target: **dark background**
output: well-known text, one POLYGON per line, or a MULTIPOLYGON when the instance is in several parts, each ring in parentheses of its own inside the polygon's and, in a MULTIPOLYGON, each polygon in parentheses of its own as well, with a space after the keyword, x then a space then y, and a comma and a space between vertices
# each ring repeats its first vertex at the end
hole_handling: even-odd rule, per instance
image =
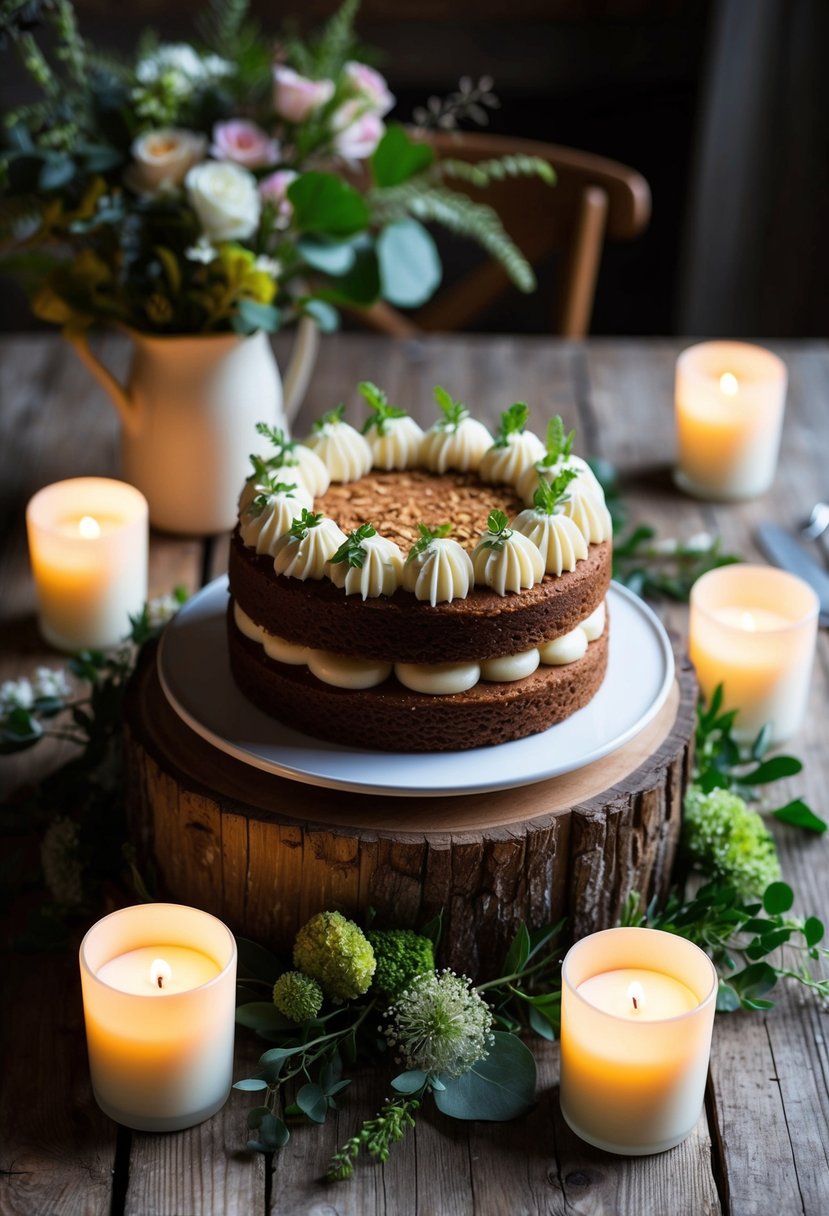
MULTIPOLYGON (((399 102, 393 115, 404 121, 431 94, 451 93, 461 75, 492 75, 502 107, 491 116, 490 130, 583 148, 627 163, 646 176, 653 194, 653 216, 648 231, 633 244, 608 245, 603 259, 591 331, 600 334, 678 334, 747 337, 823 336, 829 329, 829 242, 825 231, 829 205, 829 73, 829 2, 825 0, 363 0, 357 27, 362 41, 380 51, 379 64, 399 102)), ((192 36, 194 17, 204 6, 195 0, 76 0, 83 33, 93 41, 130 53, 147 24, 169 39, 192 36)), ((288 16, 310 29, 337 7, 336 0, 253 0, 252 11, 268 34, 276 34, 288 16)), ((503 328, 543 332, 548 310, 536 295, 499 320, 503 328)), ((27 83, 10 52, 0 52, 0 107, 4 109, 26 93, 27 83)), ((6 283, 0 296, 0 326, 15 328, 30 324, 24 303, 6 283)))

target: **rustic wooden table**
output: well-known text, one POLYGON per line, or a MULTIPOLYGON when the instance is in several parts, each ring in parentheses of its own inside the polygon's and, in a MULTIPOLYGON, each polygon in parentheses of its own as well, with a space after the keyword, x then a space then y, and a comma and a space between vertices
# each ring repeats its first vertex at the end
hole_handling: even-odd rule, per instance
MULTIPOLYGON (((190 1131, 164 1136, 129 1133, 104 1118, 93 1101, 87 1072, 76 958, 6 953, 4 994, 5 1035, 0 1080, 0 1212, 31 1216, 126 1214, 133 1216, 225 1216, 308 1214, 431 1213, 449 1216, 576 1212, 699 1216, 703 1213, 825 1213, 829 1208, 829 1071, 827 1011, 789 991, 770 1014, 737 1014, 717 1020, 704 1118, 684 1145, 654 1158, 623 1159, 589 1148, 571 1134, 558 1113, 558 1047, 540 1047, 538 1104, 530 1116, 508 1125, 466 1125, 427 1113, 384 1168, 360 1167, 351 1182, 328 1186, 320 1180, 330 1153, 386 1095, 385 1077, 366 1071, 354 1099, 322 1130, 299 1128, 270 1171, 264 1158, 245 1153, 244 1097, 235 1093, 220 1115, 190 1131)), ((490 422, 513 400, 525 400, 543 417, 556 410, 579 431, 579 449, 615 462, 633 518, 656 522, 664 536, 688 536, 703 529, 720 532, 729 548, 756 559, 753 527, 768 515, 792 527, 827 493, 829 343, 813 342, 775 345, 790 369, 790 390, 781 465, 773 493, 758 501, 723 508, 683 498, 672 487, 669 470, 673 447, 672 386, 679 341, 596 340, 581 344, 530 338, 445 338, 409 345, 371 336, 327 337, 297 431, 342 399, 354 401, 357 380, 372 378, 405 406, 430 412, 431 388, 441 382, 490 422)), ((57 664, 36 633, 23 523, 24 504, 38 487, 67 476, 117 474, 117 428, 114 412, 57 336, 7 339, 0 343, 0 497, 1 679, 27 674, 39 663, 57 664)), ((829 759, 825 748, 829 639, 821 634, 809 716, 795 747, 806 763, 804 773, 787 784, 825 814, 829 808, 829 759)), ((193 591, 225 569, 225 540, 204 542, 153 536, 150 594, 162 594, 181 582, 193 591)), ((776 828, 785 876, 799 892, 796 911, 829 917, 829 840, 776 828)), ((38 749, 32 756, 0 761, 0 777, 7 790, 63 758, 38 749)), ((112 337, 104 343, 112 367, 123 370, 129 357, 125 342, 112 337)), ((257 1043, 239 1035, 237 1075, 259 1054, 257 1043)), ((674 605, 663 615, 682 634, 686 609, 674 605)))

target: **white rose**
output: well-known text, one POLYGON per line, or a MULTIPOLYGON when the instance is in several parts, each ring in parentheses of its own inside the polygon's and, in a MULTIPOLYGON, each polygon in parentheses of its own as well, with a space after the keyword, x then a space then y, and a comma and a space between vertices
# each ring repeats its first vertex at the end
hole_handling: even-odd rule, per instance
POLYGON ((189 169, 203 159, 206 146, 205 137, 189 130, 170 128, 148 131, 134 141, 131 148, 133 162, 125 172, 126 185, 138 193, 153 194, 166 187, 180 185, 189 169))
POLYGON ((229 162, 213 162, 209 161, 191 168, 184 181, 190 203, 196 213, 204 233, 211 241, 244 240, 253 234, 259 221, 261 202, 255 177, 248 170, 229 162))

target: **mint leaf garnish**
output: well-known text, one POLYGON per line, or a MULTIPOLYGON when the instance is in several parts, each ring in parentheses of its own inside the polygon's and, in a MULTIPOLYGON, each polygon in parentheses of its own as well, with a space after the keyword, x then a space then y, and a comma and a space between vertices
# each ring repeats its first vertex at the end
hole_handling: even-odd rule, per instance
POLYGON ((567 488, 572 481, 578 477, 578 471, 571 468, 564 468, 550 484, 543 475, 539 475, 538 485, 533 497, 533 505, 537 512, 550 515, 555 514, 559 506, 564 502, 568 500, 570 496, 567 492, 567 488))
POLYGON ((315 432, 322 432, 326 427, 344 422, 345 418, 345 403, 340 403, 339 405, 324 414, 317 420, 313 423, 312 430, 315 432))
POLYGON ((546 434, 545 455, 537 464, 541 467, 550 467, 562 459, 566 460, 571 453, 575 437, 575 429, 565 435, 564 427, 562 418, 557 415, 549 420, 546 434))
POLYGON ((314 513, 303 507, 300 517, 293 519, 289 532, 294 539, 301 540, 307 536, 309 530, 319 525, 323 517, 323 513, 314 513))
POLYGON ((500 423, 494 442, 495 448, 503 448, 508 446, 510 435, 522 433, 525 428, 530 410, 526 404, 519 402, 514 404, 501 414, 500 423))
POLYGON ((481 542, 484 548, 489 548, 499 552, 514 533, 508 526, 508 517, 503 511, 495 510, 489 513, 487 521, 487 532, 481 542))
POLYGON ((362 568, 365 560, 365 551, 362 541, 376 535, 376 530, 371 523, 366 523, 349 533, 346 540, 330 559, 331 563, 347 563, 350 567, 362 568))
POLYGON ((362 429, 364 435, 372 426, 376 427, 377 433, 382 436, 386 434, 386 424, 389 419, 407 417, 407 412, 389 403, 386 393, 371 382, 365 381, 359 383, 358 390, 365 399, 369 407, 375 413, 367 419, 362 429))
POLYGON ((417 523, 419 538, 412 546, 406 560, 407 564, 412 561, 429 547, 433 540, 446 537, 451 533, 451 523, 446 523, 439 525, 434 530, 422 523, 417 523))
POLYGON ((469 416, 469 411, 462 402, 453 399, 449 393, 440 386, 436 386, 434 390, 435 399, 444 417, 439 425, 445 430, 455 430, 462 420, 469 416))

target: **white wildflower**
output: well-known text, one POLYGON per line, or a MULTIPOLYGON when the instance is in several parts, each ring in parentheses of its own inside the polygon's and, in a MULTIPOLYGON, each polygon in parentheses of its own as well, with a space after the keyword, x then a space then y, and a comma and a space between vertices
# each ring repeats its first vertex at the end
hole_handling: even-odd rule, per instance
POLYGON ((675 554, 679 546, 678 541, 674 538, 654 538, 650 543, 649 548, 653 554, 668 555, 675 554))
POLYGON ((282 268, 281 264, 278 260, 265 255, 259 255, 256 259, 254 265, 254 269, 264 272, 272 277, 276 278, 281 274, 282 268))
POLYGON ((72 690, 64 669, 52 669, 44 667, 38 667, 35 672, 34 687, 35 696, 39 698, 49 698, 62 699, 70 695, 72 690))
POLYGON ((211 243, 206 236, 202 235, 195 244, 188 247, 185 251, 185 256, 188 260, 201 263, 205 265, 212 263, 218 256, 218 251, 211 243))
POLYGON ((440 974, 428 973, 417 978, 389 1009, 385 1035, 388 1042, 400 1052, 398 1060, 408 1068, 453 1076, 461 1076, 478 1060, 488 1055, 492 1041, 491 1031, 493 1019, 489 1005, 471 985, 471 980, 444 969, 440 974))
POLYGON ((164 595, 148 602, 148 624, 153 629, 160 628, 172 619, 176 614, 181 606, 179 601, 174 595, 164 595))
POLYGON ((710 550, 715 540, 710 533, 706 531, 702 531, 693 535, 687 539, 684 546, 687 551, 704 553, 710 550))
POLYGON ((35 694, 31 682, 25 678, 15 680, 5 681, 0 686, 0 711, 7 713, 17 708, 31 709, 35 698, 35 694))
POLYGON ((202 57, 187 43, 166 43, 161 45, 140 61, 136 69, 136 77, 143 84, 153 84, 164 76, 167 84, 183 95, 192 84, 223 77, 232 73, 233 65, 216 55, 202 57))

